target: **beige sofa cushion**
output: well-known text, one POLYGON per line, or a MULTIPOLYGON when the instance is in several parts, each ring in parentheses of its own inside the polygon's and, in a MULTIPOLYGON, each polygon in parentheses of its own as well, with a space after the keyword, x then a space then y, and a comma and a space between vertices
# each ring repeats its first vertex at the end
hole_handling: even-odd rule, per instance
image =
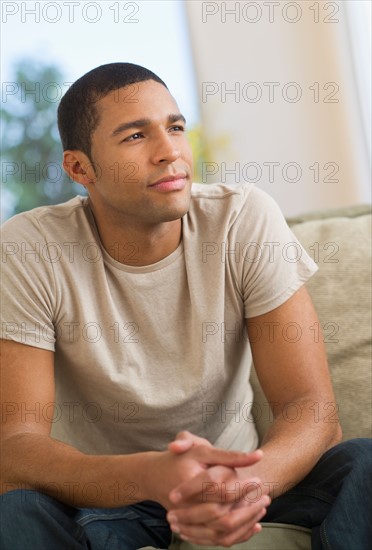
MULTIPOLYGON (((269 524, 264 524, 264 528, 261 532, 245 542, 233 546, 233 550, 311 550, 310 530, 300 527, 281 524, 271 523, 269 524)), ((225 547, 217 546, 204 546, 191 544, 175 537, 173 542, 168 550, 223 550, 225 547)))
MULTIPOLYGON (((294 233, 310 255, 318 264, 319 270, 306 284, 317 310, 323 331, 343 434, 345 440, 357 437, 371 437, 371 237, 371 210, 367 207, 359 206, 342 210, 314 214, 301 218, 288 220, 294 233)), ((259 404, 257 418, 258 430, 261 437, 268 427, 269 414, 264 414, 267 408, 262 406, 265 400, 254 373, 251 379, 254 386, 255 400, 259 404)), ((327 411, 329 421, 335 417, 331 405, 327 411)), ((312 330, 316 338, 316 330, 312 330)))

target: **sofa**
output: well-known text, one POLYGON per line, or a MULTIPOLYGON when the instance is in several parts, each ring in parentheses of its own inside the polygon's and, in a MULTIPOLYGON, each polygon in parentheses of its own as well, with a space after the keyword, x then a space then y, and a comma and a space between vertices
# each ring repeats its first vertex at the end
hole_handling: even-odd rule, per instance
MULTIPOLYGON (((359 437, 371 437, 371 326, 371 207, 362 205, 348 208, 319 212, 287 220, 293 232, 321 269, 306 284, 316 308, 323 331, 344 440, 359 437)), ((311 550, 311 531, 294 525, 263 523, 263 530, 246 542, 233 546, 234 550, 311 550)), ((253 370, 251 378, 254 391, 257 430, 261 439, 267 429, 270 419, 263 392, 253 370)), ((193 545, 174 537, 170 550, 212 550, 212 547, 193 545)))

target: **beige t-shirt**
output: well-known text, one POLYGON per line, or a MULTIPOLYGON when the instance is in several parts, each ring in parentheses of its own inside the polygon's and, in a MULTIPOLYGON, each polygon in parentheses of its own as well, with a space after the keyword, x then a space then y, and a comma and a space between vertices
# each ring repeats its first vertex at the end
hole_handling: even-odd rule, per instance
POLYGON ((249 382, 251 356, 244 319, 268 312, 282 304, 318 269, 288 227, 277 205, 269 195, 251 185, 228 186, 194 184, 190 210, 182 219, 183 241, 173 253, 155 264, 143 267, 136 266, 136 243, 116 243, 110 255, 102 247, 87 199, 79 196, 63 204, 38 208, 15 216, 3 225, 2 264, 3 280, 2 337, 55 352, 56 402, 35 409, 35 415, 53 419, 53 436, 87 453, 112 454, 164 449, 180 430, 188 430, 221 447, 250 451, 257 446, 257 435, 251 415, 252 392, 249 382), (114 259, 120 245, 127 256, 125 265, 114 259))

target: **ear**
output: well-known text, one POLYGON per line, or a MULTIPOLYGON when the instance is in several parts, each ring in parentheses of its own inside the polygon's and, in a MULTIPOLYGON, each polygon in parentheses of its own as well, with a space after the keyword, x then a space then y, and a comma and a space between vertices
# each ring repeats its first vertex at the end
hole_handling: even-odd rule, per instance
POLYGON ((66 150, 63 155, 63 167, 68 176, 74 181, 82 185, 87 187, 95 182, 97 176, 92 163, 86 154, 78 150, 66 150))

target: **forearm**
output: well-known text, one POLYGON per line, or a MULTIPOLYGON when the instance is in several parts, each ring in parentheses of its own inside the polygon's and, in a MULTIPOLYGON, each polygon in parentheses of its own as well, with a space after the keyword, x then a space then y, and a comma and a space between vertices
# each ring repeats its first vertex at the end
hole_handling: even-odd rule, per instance
POLYGON ((109 508, 121 506, 153 498, 148 492, 145 476, 149 469, 152 458, 160 453, 151 452, 137 453, 129 455, 87 455, 70 446, 44 435, 33 433, 22 433, 7 437, 2 443, 2 467, 1 492, 17 489, 33 489, 47 494, 69 505, 79 507, 98 507, 109 508))
POLYGON ((295 403, 299 418, 298 421, 289 420, 282 414, 278 414, 266 435, 260 447, 263 451, 264 455, 260 462, 247 469, 239 469, 242 478, 254 475, 260 478, 270 492, 270 497, 275 498, 299 482, 308 474, 324 452, 339 442, 341 437, 341 431, 338 422, 327 422, 325 418, 314 419, 313 401, 305 401, 295 403))

